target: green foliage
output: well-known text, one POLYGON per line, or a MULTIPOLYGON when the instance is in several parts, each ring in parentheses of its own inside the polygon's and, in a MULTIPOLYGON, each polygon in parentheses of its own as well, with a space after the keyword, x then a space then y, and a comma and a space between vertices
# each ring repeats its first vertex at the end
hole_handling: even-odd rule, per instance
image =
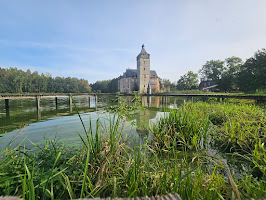
POLYGON ((239 85, 241 90, 246 91, 266 90, 266 50, 262 48, 262 50, 257 51, 254 56, 254 57, 248 59, 241 67, 241 69, 239 73, 238 78, 239 85))
POLYGON ((104 123, 97 119, 96 130, 92 131, 91 120, 89 131, 84 127, 85 137, 80 136, 83 145, 79 148, 69 148, 60 143, 56 139, 52 140, 46 138, 43 146, 34 145, 32 149, 20 148, 10 149, 8 144, 0 153, 0 195, 14 195, 29 199, 70 199, 104 197, 136 197, 160 195, 170 193, 179 193, 182 199, 235 199, 239 194, 242 199, 262 198, 266 196, 265 145, 265 110, 251 104, 209 103, 205 102, 187 103, 177 110, 173 110, 152 129, 154 136, 139 146, 134 142, 134 146, 129 146, 124 136, 125 118, 125 112, 133 112, 127 108, 123 108, 125 104, 121 101, 117 110, 106 118, 104 123), (209 155, 213 151, 209 151, 210 145, 221 144, 226 144, 221 148, 234 152, 229 154, 209 155), (234 160, 242 158, 242 164, 246 166, 244 173, 234 174, 238 172, 236 166, 231 167, 230 159, 234 160), (263 175, 259 177, 253 174, 256 168, 263 175), (226 156, 224 160, 221 156, 226 156))
POLYGON ((29 69, 25 72, 16 68, 11 68, 7 69, 3 68, 0 68, 0 93, 87 93, 91 91, 90 87, 87 80, 83 79, 73 78, 68 77, 66 78, 58 77, 52 78, 48 72, 45 76, 44 74, 39 75, 36 71, 32 73, 29 69))
POLYGON ((231 57, 224 60, 226 61, 215 60, 207 61, 205 65, 203 65, 199 72, 204 80, 211 80, 215 82, 220 90, 225 92, 233 90, 237 90, 239 89, 246 92, 251 92, 262 91, 266 89, 266 50, 262 49, 255 53, 254 57, 248 59, 244 64, 240 58, 236 57, 231 57))
POLYGON ((203 80, 210 80, 214 81, 214 83, 218 84, 218 88, 222 91, 228 91, 237 89, 237 76, 239 72, 242 61, 240 58, 236 57, 232 57, 225 59, 225 61, 215 60, 207 61, 200 71, 201 77, 202 75, 203 80))
POLYGON ((179 90, 188 90, 197 89, 198 87, 198 74, 196 73, 191 72, 193 71, 189 71, 188 73, 180 77, 180 78, 177 82, 176 88, 179 90))
POLYGON ((103 93, 113 93, 118 92, 118 78, 113 78, 115 79, 109 80, 98 81, 93 84, 91 84, 92 91, 99 91, 103 93))
POLYGON ((212 80, 217 83, 221 78, 223 71, 225 70, 224 61, 216 60, 211 60, 209 61, 208 61, 203 65, 201 70, 200 71, 201 76, 205 79, 208 80, 212 80))
POLYGON ((176 87, 175 83, 172 82, 168 79, 160 79, 160 84, 161 82, 164 86, 164 88, 170 88, 170 91, 175 91, 176 87))
POLYGON ((161 145, 159 149, 170 148, 174 145, 185 146, 189 149, 200 148, 199 145, 200 141, 207 139, 207 133, 209 129, 209 122, 208 118, 201 117, 202 113, 193 111, 196 109, 195 104, 187 104, 180 109, 170 111, 168 116, 160 120, 158 124, 153 127, 152 131, 154 135, 154 139, 157 145, 161 145))

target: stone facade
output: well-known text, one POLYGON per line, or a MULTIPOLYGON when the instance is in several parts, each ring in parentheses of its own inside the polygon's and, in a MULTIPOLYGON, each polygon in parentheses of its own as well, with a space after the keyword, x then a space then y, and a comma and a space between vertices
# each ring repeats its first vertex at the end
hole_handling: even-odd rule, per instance
POLYGON ((155 70, 150 70, 150 54, 147 53, 143 45, 142 44, 142 48, 140 53, 137 57, 137 70, 135 69, 126 69, 126 73, 125 71, 122 76, 119 77, 118 86, 120 92, 123 93, 132 93, 133 91, 137 91, 140 93, 155 93, 160 92, 160 86, 159 79, 155 70))

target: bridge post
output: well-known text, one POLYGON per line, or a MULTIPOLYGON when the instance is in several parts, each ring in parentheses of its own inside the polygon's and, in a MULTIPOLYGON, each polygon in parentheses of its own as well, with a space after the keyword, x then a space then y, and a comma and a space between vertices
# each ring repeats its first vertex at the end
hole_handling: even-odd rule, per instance
POLYGON ((8 109, 6 109, 6 119, 10 119, 10 110, 8 109))
POLYGON ((72 105, 72 99, 70 95, 69 98, 69 107, 70 111, 68 112, 72 113, 73 112, 72 105))
POLYGON ((90 95, 88 98, 89 109, 91 107, 90 104, 90 95))
POLYGON ((36 98, 36 102, 37 112, 37 116, 38 120, 41 119, 41 115, 40 104, 40 98, 41 100, 40 95, 37 95, 36 98))
POLYGON ((5 99, 5 106, 6 114, 6 118, 9 119, 10 117, 9 104, 9 99, 5 99))
POLYGON ((164 96, 162 96, 162 105, 164 105, 164 96))
POLYGON ((58 99, 59 98, 55 97, 55 102, 56 108, 57 110, 58 103, 58 99))
POLYGON ((72 105, 72 100, 71 96, 69 96, 68 103, 70 105, 72 105))
POLYGON ((147 98, 147 104, 149 108, 150 106, 151 99, 150 101, 151 96, 148 95, 147 98))
POLYGON ((40 110, 40 95, 37 95, 36 98, 36 104, 37 110, 40 110))
POLYGON ((217 102, 220 102, 220 97, 217 97, 217 102))
POLYGON ((97 95, 95 95, 95 107, 97 111, 97 101, 98 103, 97 99, 97 95))
POLYGON ((5 109, 8 110, 9 108, 9 99, 5 99, 5 109))

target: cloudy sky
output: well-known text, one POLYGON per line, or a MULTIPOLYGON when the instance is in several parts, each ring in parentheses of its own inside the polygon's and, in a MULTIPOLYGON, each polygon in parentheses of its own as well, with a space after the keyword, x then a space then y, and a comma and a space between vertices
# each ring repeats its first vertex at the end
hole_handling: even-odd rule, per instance
POLYGON ((136 57, 141 49, 141 45, 145 44, 146 51, 151 54, 151 69, 155 69, 160 77, 176 81, 189 70, 197 72, 207 60, 216 59, 224 59, 231 56, 237 56, 245 60, 253 55, 256 50, 266 47, 266 0, 130 0, 55 0, 0 0, 0 67, 16 67, 24 70, 28 69, 42 73, 50 72, 53 76, 57 76, 85 78, 91 83, 100 80, 111 79, 120 76, 126 68, 136 68, 136 57))

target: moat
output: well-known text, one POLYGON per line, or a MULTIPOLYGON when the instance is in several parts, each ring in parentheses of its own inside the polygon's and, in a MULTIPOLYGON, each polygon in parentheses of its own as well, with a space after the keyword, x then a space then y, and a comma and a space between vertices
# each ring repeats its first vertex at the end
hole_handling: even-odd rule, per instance
MULTIPOLYGON (((76 108, 72 105, 72 109, 67 102, 68 98, 58 98, 57 106, 54 99, 41 99, 41 104, 40 111, 38 112, 35 99, 18 99, 10 100, 10 107, 8 111, 5 108, 4 100, 0 100, 0 134, 6 133, 5 140, 9 142, 12 138, 16 138, 14 145, 17 144, 25 138, 26 144, 31 146, 31 142, 35 143, 44 142, 43 138, 47 137, 51 139, 60 139, 60 141, 73 146, 79 145, 81 141, 77 133, 84 134, 84 130, 77 114, 76 108)), ((150 123, 154 123, 165 114, 164 112, 166 108, 176 108, 183 103, 186 98, 174 97, 169 97, 163 101, 161 97, 147 97, 143 96, 141 100, 142 107, 145 109, 139 111, 129 119, 128 118, 125 127, 128 137, 134 137, 139 143, 147 136, 150 123)), ((89 128, 89 121, 91 121, 93 126, 95 126, 96 120, 99 119, 105 124, 110 115, 105 108, 116 105, 118 104, 116 96, 102 96, 98 98, 96 107, 95 99, 91 98, 89 102, 88 97, 74 97, 75 104, 85 124, 86 128, 89 128)), ((130 106, 132 98, 132 96, 123 97, 130 106)))

